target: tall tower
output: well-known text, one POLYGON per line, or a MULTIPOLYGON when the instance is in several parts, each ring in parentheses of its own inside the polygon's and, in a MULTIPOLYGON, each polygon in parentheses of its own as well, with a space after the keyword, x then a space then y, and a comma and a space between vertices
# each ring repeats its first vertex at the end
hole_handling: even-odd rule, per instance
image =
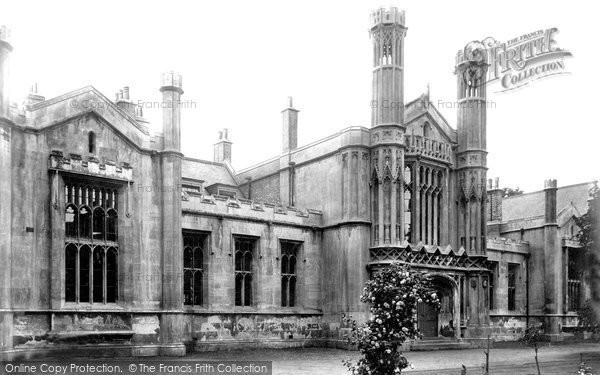
POLYGON ((370 14, 370 33, 373 43, 373 80, 372 84, 373 90, 372 105, 372 127, 388 124, 403 125, 404 121, 403 69, 404 65, 404 39, 406 32, 404 12, 394 7, 388 9, 380 8, 370 14))
MULTIPOLYGON (((0 259, 3 259, 0 263, 0 308, 8 312, 11 307, 11 246, 12 190, 12 169, 11 142, 12 130, 9 109, 8 80, 9 61, 12 48, 10 41, 10 31, 3 25, 0 29, 0 259)), ((12 313, 0 313, 0 349, 5 349, 13 346, 13 336, 12 313)))
POLYGON ((381 246, 400 245, 404 240, 403 212, 404 190, 403 186, 404 154, 405 146, 404 141, 405 125, 404 127, 403 61, 404 37, 406 33, 404 12, 392 7, 388 9, 381 8, 371 13, 370 20, 370 33, 373 44, 373 79, 371 146, 371 203, 372 245, 381 246))
POLYGON ((486 84, 485 80, 488 66, 485 47, 480 42, 472 42, 462 51, 458 51, 456 63, 458 111, 457 127, 458 135, 457 166, 459 191, 458 230, 459 246, 464 247, 470 255, 485 255, 487 218, 485 214, 487 160, 486 141, 486 84))

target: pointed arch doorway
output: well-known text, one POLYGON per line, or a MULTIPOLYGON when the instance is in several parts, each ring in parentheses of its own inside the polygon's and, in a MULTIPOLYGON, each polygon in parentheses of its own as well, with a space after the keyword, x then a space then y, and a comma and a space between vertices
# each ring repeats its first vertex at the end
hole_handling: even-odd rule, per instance
POLYGON ((457 308, 458 300, 457 288, 455 282, 449 276, 438 274, 431 275, 433 286, 440 300, 440 310, 436 309, 432 304, 422 303, 417 304, 417 326, 424 338, 449 337, 456 337, 457 308))

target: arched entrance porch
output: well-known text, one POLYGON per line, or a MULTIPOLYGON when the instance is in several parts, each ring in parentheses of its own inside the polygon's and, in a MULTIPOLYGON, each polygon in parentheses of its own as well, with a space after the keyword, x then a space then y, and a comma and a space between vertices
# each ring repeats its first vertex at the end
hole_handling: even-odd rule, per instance
POLYGON ((440 308, 438 311, 434 306, 424 303, 417 304, 417 325, 424 338, 431 338, 442 337, 457 338, 460 336, 459 317, 460 310, 458 288, 456 282, 450 277, 445 274, 430 274, 432 284, 440 300, 440 308))

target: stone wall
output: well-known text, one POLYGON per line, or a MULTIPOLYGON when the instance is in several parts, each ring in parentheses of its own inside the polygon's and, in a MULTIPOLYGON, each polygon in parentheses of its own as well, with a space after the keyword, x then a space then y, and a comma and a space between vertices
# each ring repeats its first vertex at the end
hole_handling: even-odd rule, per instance
MULTIPOLYGON (((280 186, 279 175, 277 174, 262 178, 251 182, 251 199, 262 202, 276 203, 280 203, 280 186)), ((247 195, 247 185, 244 191, 247 195)))

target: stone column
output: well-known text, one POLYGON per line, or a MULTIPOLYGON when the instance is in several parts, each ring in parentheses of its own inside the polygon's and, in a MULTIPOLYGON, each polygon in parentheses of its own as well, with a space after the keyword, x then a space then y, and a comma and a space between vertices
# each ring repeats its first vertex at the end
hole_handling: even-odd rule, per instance
POLYGON ((419 172, 420 166, 418 161, 414 163, 413 178, 413 189, 412 194, 413 206, 411 210, 412 212, 412 216, 414 219, 412 223, 413 228, 411 228, 412 234, 412 243, 417 244, 420 240, 420 219, 421 215, 420 208, 420 184, 421 184, 419 172))
POLYGON ((564 277, 563 268, 562 250, 561 243, 558 237, 557 210, 556 201, 557 181, 552 179, 546 181, 544 186, 545 198, 544 244, 544 248, 546 275, 545 279, 546 321, 546 334, 553 340, 562 340, 562 325, 563 301, 562 278, 564 277))
POLYGON ((453 304, 453 311, 454 309, 453 319, 455 330, 455 338, 459 340, 461 336, 461 332, 460 325, 461 327, 460 305, 462 302, 460 299, 460 287, 461 289, 460 278, 456 286, 453 287, 453 297, 454 295, 453 304))
MULTIPOLYGON (((379 233, 378 237, 380 246, 384 244, 384 212, 385 208, 384 203, 384 196, 383 185, 384 181, 380 180, 378 184, 378 221, 379 233)), ((381 161, 382 157, 381 153, 381 149, 377 151, 379 154, 378 160, 381 161)))
POLYGON ((161 196, 162 200, 162 252, 162 310, 160 328, 161 355, 174 356, 185 356, 185 347, 182 341, 184 324, 182 310, 183 306, 182 285, 183 271, 182 236, 181 217, 182 213, 181 204, 181 164, 183 156, 180 151, 180 98, 183 93, 181 76, 172 72, 163 74, 161 91, 163 95, 163 128, 164 140, 163 149, 160 153, 162 186, 161 196))
POLYGON ((397 244, 397 233, 396 235, 397 230, 396 226, 397 222, 397 217, 396 210, 398 209, 397 204, 397 182, 393 180, 391 183, 391 192, 390 203, 391 207, 390 224, 390 244, 397 244))
POLYGON ((449 213, 454 211, 449 207, 450 203, 449 196, 449 178, 448 171, 447 167, 444 171, 442 180, 441 195, 442 202, 441 207, 441 212, 437 213, 441 215, 440 225, 441 223, 440 234, 440 240, 441 245, 445 246, 450 244, 451 240, 449 236, 450 229, 449 222, 449 213))
MULTIPOLYGON (((10 54, 12 49, 9 39, 10 31, 4 25, 0 29, 0 260, 0 310, 11 310, 11 266, 12 250, 11 244, 12 238, 11 228, 12 216, 12 162, 11 149, 12 123, 9 119, 9 98, 8 87, 10 54)), ((12 338, 13 314, 9 312, 0 312, 0 349, 7 349, 13 347, 12 338)))
POLYGON ((433 196, 434 194, 433 187, 430 187, 428 195, 427 204, 428 215, 427 217, 428 221, 427 226, 427 236, 428 242, 429 244, 433 244, 433 228, 434 224, 433 215, 433 206, 434 200, 433 196))
POLYGON ((426 239, 427 223, 427 216, 426 214, 427 210, 428 196, 427 191, 427 187, 424 187, 421 191, 422 194, 421 199, 421 234, 420 238, 423 243, 427 243, 426 239))
POLYGON ((0 349, 7 349, 13 346, 12 330, 13 328, 13 313, 8 311, 12 308, 11 296, 12 282, 12 248, 11 244, 12 238, 11 228, 12 210, 11 204, 12 200, 12 168, 11 145, 11 127, 0 116, 0 260, 0 309, 7 312, 0 312, 0 349))
POLYGON ((433 244, 438 245, 439 245, 438 238, 438 208, 439 192, 436 191, 434 194, 433 201, 433 216, 432 214, 434 226, 433 227, 433 244))
MULTIPOLYGON (((405 209, 404 182, 403 178, 398 179, 399 199, 400 205, 397 209, 398 209, 399 225, 398 242, 403 244, 405 236, 405 209)), ((401 176, 403 176, 403 171, 402 169, 401 176)))

